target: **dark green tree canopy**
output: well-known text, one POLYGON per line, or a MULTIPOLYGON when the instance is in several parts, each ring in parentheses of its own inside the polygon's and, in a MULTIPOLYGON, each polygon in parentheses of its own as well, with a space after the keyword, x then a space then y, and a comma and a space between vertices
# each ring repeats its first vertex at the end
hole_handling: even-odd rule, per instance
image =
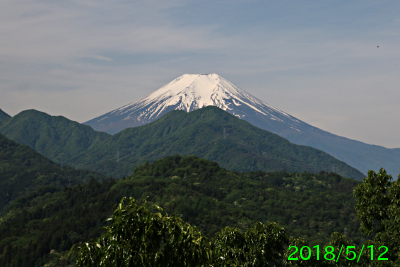
POLYGON ((356 209, 358 217, 361 223, 360 230, 366 235, 372 236, 372 240, 370 243, 378 247, 383 245, 388 247, 388 254, 390 259, 398 262, 400 258, 400 175, 398 180, 392 182, 392 177, 386 173, 385 169, 382 168, 379 172, 369 171, 368 177, 364 178, 363 182, 356 187, 354 191, 354 195, 357 200, 356 209))
POLYGON ((126 200, 124 197, 109 219, 110 225, 105 228, 105 231, 97 241, 86 242, 76 245, 73 249, 77 255, 77 266, 142 266, 146 267, 167 266, 199 266, 208 261, 211 257, 210 250, 210 242, 194 227, 185 222, 176 215, 169 215, 161 208, 155 205, 151 208, 144 203, 139 203, 132 198, 126 200))

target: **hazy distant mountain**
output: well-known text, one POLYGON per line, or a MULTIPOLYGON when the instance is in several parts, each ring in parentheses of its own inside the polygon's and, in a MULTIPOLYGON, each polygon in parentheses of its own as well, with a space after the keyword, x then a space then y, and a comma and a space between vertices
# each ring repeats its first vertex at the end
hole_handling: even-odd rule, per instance
POLYGON ((172 81, 143 99, 129 104, 84 123, 91 126, 96 130, 114 134, 126 128, 139 126, 156 120, 171 110, 182 110, 189 112, 207 106, 216 106, 256 126, 284 137, 293 143, 311 146, 322 150, 360 170, 366 174, 369 169, 379 170, 382 166, 390 173, 397 176, 400 171, 400 149, 388 149, 380 146, 370 145, 335 135, 312 126, 280 110, 275 108, 244 91, 217 74, 185 74, 172 81))
POLYGON ((310 172, 331 171, 334 167, 336 172, 344 176, 359 179, 363 177, 361 173, 348 165, 319 150, 310 147, 295 145, 277 135, 258 128, 218 108, 210 106, 193 112, 173 111, 156 121, 140 127, 126 129, 112 136, 105 133, 95 131, 87 125, 82 125, 62 117, 51 116, 44 113, 32 110, 21 112, 6 123, 0 130, 10 138, 30 146, 49 158, 80 168, 94 170, 108 175, 119 176, 131 174, 135 166, 146 161, 152 161, 166 156, 178 154, 185 155, 194 155, 216 161, 222 166, 232 170, 245 171, 255 170, 276 171, 285 170, 295 172, 312 171, 310 172))
POLYGON ((0 109, 0 126, 6 122, 12 117, 0 109))

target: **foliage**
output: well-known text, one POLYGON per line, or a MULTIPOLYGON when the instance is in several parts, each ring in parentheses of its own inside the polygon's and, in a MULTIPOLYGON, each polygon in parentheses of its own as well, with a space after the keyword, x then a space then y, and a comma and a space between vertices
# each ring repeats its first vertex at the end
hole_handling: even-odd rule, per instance
POLYGON ((91 127, 84 125, 61 116, 53 116, 34 110, 25 110, 10 119, 0 127, 0 132, 14 141, 28 146, 45 156, 61 164, 67 164, 72 165, 70 159, 84 152, 91 146, 95 146, 108 137, 108 134, 94 131, 91 127))
POLYGON ((282 264, 283 251, 285 250, 288 239, 284 228, 282 228, 275 223, 271 223, 263 224, 259 222, 254 225, 254 228, 248 228, 244 235, 238 228, 226 227, 214 236, 212 245, 214 258, 213 265, 218 266, 273 266, 282 264))
POLYGON ((131 174, 133 168, 147 161, 152 161, 175 154, 186 155, 194 155, 218 162, 222 166, 231 170, 244 171, 264 171, 315 172, 332 170, 333 164, 338 173, 344 176, 362 179, 364 175, 355 169, 327 154, 317 149, 293 144, 281 137, 256 127, 245 121, 239 119, 234 116, 215 107, 207 107, 188 113, 181 111, 172 111, 156 121, 140 127, 126 129, 113 136, 95 131, 88 126, 78 124, 61 117, 55 117, 33 110, 22 112, 11 119, 4 125, 0 127, 0 132, 18 142, 28 145, 44 155, 57 162, 64 162, 74 167, 94 170, 107 175, 119 178, 131 174))
POLYGON ((191 226, 185 223, 176 216, 172 216, 172 228, 169 214, 162 214, 163 210, 156 206, 152 213, 145 205, 138 205, 132 198, 127 205, 121 203, 110 219, 111 223, 98 240, 79 244, 74 246, 71 251, 77 255, 77 266, 316 266, 394 266, 396 260, 381 261, 370 259, 371 252, 370 245, 377 247, 378 243, 369 241, 360 248, 342 234, 336 232, 332 233, 330 242, 326 246, 320 245, 310 247, 307 241, 301 238, 287 237, 285 230, 275 223, 257 223, 244 233, 239 229, 231 227, 226 227, 218 233, 209 241, 198 231, 194 237, 184 235, 193 231, 189 230, 182 230, 182 228, 190 229, 191 226), (193 247, 192 238, 197 241, 193 247), (189 255, 189 261, 182 260, 189 255), (177 239, 176 236, 184 236, 177 239), (177 251, 177 247, 182 251, 177 251))
POLYGON ((111 217, 107 220, 112 223, 106 227, 105 231, 97 241, 81 243, 73 247, 77 255, 77 266, 145 266, 153 267, 160 266, 199 266, 208 261, 210 257, 210 244, 195 227, 191 226, 175 215, 169 215, 161 208, 155 205, 153 212, 145 204, 139 204, 132 197, 125 204, 124 197, 111 217))
MULTIPOLYGON (((99 228, 104 225, 103 221, 109 216, 110 210, 116 201, 112 195, 106 195, 112 185, 115 184, 115 180, 104 181, 100 183, 92 179, 85 185, 77 185, 71 188, 43 187, 34 192, 29 193, 12 202, 7 214, 0 219, 0 266, 40 266, 49 261, 53 261, 58 252, 62 259, 63 252, 70 249, 73 244, 99 236, 101 232, 99 228)), ((59 260, 57 266, 63 266, 59 260)), ((69 262, 64 259, 65 265, 69 262)))
POLYGON ((197 226, 208 235, 212 235, 227 225, 234 226, 244 230, 257 221, 265 222, 269 220, 278 222, 286 228, 291 235, 298 236, 305 236, 312 244, 327 242, 331 233, 335 231, 342 231, 346 227, 353 238, 358 244, 363 241, 358 230, 359 226, 354 208, 355 201, 351 194, 353 189, 359 183, 351 179, 344 178, 336 174, 322 172, 318 174, 310 173, 300 173, 277 172, 273 173, 257 172, 240 173, 228 171, 220 167, 215 163, 193 156, 186 157, 172 156, 135 168, 133 175, 124 179, 114 187, 121 191, 138 193, 132 196, 137 198, 149 196, 149 201, 163 205, 171 211, 183 215, 184 219, 197 226), (212 219, 213 226, 207 221, 212 219))
POLYGON ((101 182, 91 179, 87 184, 70 187, 63 189, 52 187, 43 188, 25 195, 11 202, 7 214, 0 219, 0 251, 7 252, 0 256, 0 266, 20 266, 24 260, 28 266, 40 265, 54 258, 56 254, 48 254, 53 250, 61 254, 75 243, 91 239, 100 236, 100 226, 106 226, 104 220, 109 216, 113 206, 123 197, 139 199, 146 198, 149 204, 156 204, 175 214, 198 229, 210 239, 227 226, 244 233, 259 221, 268 226, 268 221, 274 221, 285 227, 287 235, 302 237, 312 245, 328 244, 331 232, 341 232, 346 227, 350 236, 359 246, 365 240, 358 231, 359 225, 354 208, 355 201, 350 193, 359 182, 331 173, 299 173, 277 172, 273 173, 257 172, 240 173, 223 169, 216 163, 193 156, 172 156, 136 167, 132 176, 121 179, 101 182))
POLYGON ((0 126, 8 121, 11 117, 11 116, 0 109, 0 126))
POLYGON ((357 200, 356 208, 358 217, 361 223, 360 230, 366 235, 371 235, 372 239, 370 242, 376 249, 383 245, 388 247, 388 255, 390 259, 400 264, 400 179, 392 182, 392 177, 386 173, 385 169, 381 169, 378 173, 369 170, 368 177, 364 178, 363 182, 355 188, 354 195, 357 200))
POLYGON ((70 186, 88 181, 90 177, 95 177, 99 179, 104 177, 98 174, 92 172, 80 170, 75 170, 67 166, 63 167, 42 156, 33 150, 26 146, 17 144, 0 134, 0 216, 3 212, 7 204, 18 197, 35 190, 43 186, 54 186, 59 187, 70 186))
POLYGON ((195 228, 184 222, 175 215, 168 215, 159 206, 153 206, 153 212, 144 204, 139 204, 132 198, 125 204, 125 197, 108 220, 112 223, 106 227, 104 232, 98 240, 76 244, 70 251, 76 255, 76 262, 78 266, 204 266, 211 264, 213 266, 254 266, 281 265, 283 252, 288 241, 285 230, 274 223, 257 223, 244 234, 238 229, 228 227, 217 233, 211 242, 206 238, 195 228))
MULTIPOLYGON (((362 183, 331 173, 300 173, 277 172, 273 173, 255 172, 240 173, 223 169, 213 162, 193 156, 172 156, 150 163, 146 163, 135 168, 133 175, 122 179, 99 182, 92 178, 87 184, 62 189, 58 187, 42 187, 11 202, 7 214, 0 218, 0 266, 40 266, 46 263, 65 267, 74 257, 67 260, 65 254, 73 244, 81 242, 77 256, 89 248, 113 249, 109 245, 114 244, 114 251, 94 254, 98 263, 104 255, 114 255, 115 260, 127 255, 126 246, 135 248, 142 239, 140 248, 133 251, 153 257, 153 264, 181 265, 185 254, 178 249, 190 245, 198 252, 200 247, 204 248, 197 259, 186 258, 187 262, 200 260, 207 266, 263 266, 267 261, 269 265, 306 266, 365 266, 371 263, 370 245, 375 246, 374 266, 390 266, 399 259, 398 244, 398 182, 392 182, 382 169, 378 175, 372 172, 362 183), (310 246, 312 254, 309 260, 288 261, 289 246, 310 246), (357 204, 351 193, 353 189, 358 202, 357 208, 361 221, 366 225, 372 225, 371 240, 367 241, 356 231, 359 227, 355 212, 351 207, 357 204), (341 247, 345 247, 338 262, 323 260, 323 253, 328 246, 333 246, 336 255, 341 247), (139 199, 146 197, 148 205, 131 199, 120 204, 107 223, 103 222, 110 216, 110 209, 124 196, 139 199), (387 245, 389 261, 377 261, 378 250, 381 245, 387 245), (353 252, 359 256, 363 246, 364 252, 358 263, 347 259, 353 252), (186 243, 182 246, 170 240, 186 240, 191 238, 199 243, 186 243), (161 206, 176 215, 168 215, 163 209, 156 207, 155 203, 161 206), (163 257, 171 257, 167 260, 154 262, 163 257), (114 237, 123 236, 129 243, 114 237), (315 250, 319 244, 319 261, 315 250), (86 245, 83 241, 96 238, 86 245), (345 227, 348 232, 345 237, 342 233, 345 227), (101 235, 101 226, 107 230, 101 235), (168 256, 163 249, 171 252, 168 256), (371 204, 375 209, 368 209, 371 204)), ((89 264, 89 258, 81 257, 81 264, 89 264)))

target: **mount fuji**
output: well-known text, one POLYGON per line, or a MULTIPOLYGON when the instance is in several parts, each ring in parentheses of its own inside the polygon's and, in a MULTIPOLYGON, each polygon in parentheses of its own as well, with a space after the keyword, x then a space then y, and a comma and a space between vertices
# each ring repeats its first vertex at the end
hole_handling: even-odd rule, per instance
POLYGON ((245 120, 258 127, 284 137, 293 143, 309 146, 320 149, 343 161, 365 173, 371 169, 376 171, 383 166, 389 173, 398 174, 400 166, 400 149, 388 149, 380 146, 370 145, 335 135, 312 126, 270 105, 239 88, 229 81, 214 73, 215 74, 184 74, 142 99, 126 105, 84 123, 98 131, 102 131, 114 134, 126 128, 140 126, 156 120, 172 110, 182 110, 189 112, 207 106, 215 106, 241 119, 245 120))
POLYGON ((266 123, 271 125, 269 131, 279 134, 282 130, 299 132, 304 131, 304 127, 308 128, 313 127, 300 121, 294 117, 267 104, 241 89, 222 77, 216 74, 184 74, 142 99, 119 108, 84 123, 99 131, 103 131, 114 134, 126 128, 140 126, 156 120, 167 113, 172 110, 182 110, 189 112, 207 106, 215 106, 255 125, 259 127, 266 123))

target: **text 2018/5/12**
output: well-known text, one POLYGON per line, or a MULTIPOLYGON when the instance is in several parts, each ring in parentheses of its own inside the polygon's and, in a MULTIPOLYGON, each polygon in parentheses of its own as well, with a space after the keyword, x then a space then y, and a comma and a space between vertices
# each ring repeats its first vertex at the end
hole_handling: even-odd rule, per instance
MULTIPOLYGON (((298 260, 300 259, 294 256, 297 252, 299 252, 301 260, 310 260, 312 253, 311 247, 305 246, 301 247, 300 250, 295 246, 290 246, 288 250, 294 248, 294 252, 289 255, 288 260, 298 260)), ((351 261, 357 259, 357 263, 359 261, 364 249, 364 244, 358 256, 355 250, 357 248, 354 246, 346 246, 346 259, 351 261)), ((324 260, 333 260, 338 261, 342 252, 344 245, 342 245, 339 252, 337 256, 334 252, 334 246, 327 246, 325 249, 324 260)), ((380 246, 378 250, 380 253, 377 260, 387 260, 389 259, 383 256, 388 252, 388 248, 385 246, 380 246)), ((312 247, 317 250, 316 255, 318 260, 320 260, 320 247, 321 246, 317 245, 312 247)), ((374 249, 372 245, 366 247, 371 250, 371 260, 375 259, 374 258, 374 249)))

